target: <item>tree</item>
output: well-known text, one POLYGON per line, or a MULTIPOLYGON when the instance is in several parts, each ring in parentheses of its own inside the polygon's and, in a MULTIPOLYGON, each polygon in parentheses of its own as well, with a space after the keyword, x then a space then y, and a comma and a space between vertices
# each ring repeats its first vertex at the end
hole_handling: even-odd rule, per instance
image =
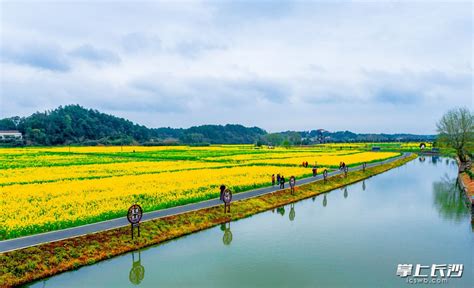
POLYGON ((289 142, 293 145, 300 145, 302 137, 301 137, 300 133, 296 132, 289 132, 288 134, 288 138, 289 142))
POLYGON ((278 133, 271 133, 264 136, 264 137, 267 143, 273 146, 275 146, 279 145, 283 142, 284 138, 278 133))
POLYGON ((0 119, 0 130, 16 130, 17 128, 17 124, 15 122, 14 118, 6 118, 4 119, 0 119))
POLYGON ((467 147, 472 147, 474 132, 474 116, 468 108, 456 108, 446 112, 437 124, 438 137, 439 141, 446 144, 454 149, 455 149, 457 155, 462 163, 466 163, 468 160, 468 154, 467 147))

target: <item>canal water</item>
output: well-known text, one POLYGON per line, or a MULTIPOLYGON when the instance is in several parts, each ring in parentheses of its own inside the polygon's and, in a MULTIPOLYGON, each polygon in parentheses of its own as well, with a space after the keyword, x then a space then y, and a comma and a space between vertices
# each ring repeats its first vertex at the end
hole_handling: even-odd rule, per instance
MULTIPOLYGON (((474 280, 473 265, 474 238, 470 210, 466 207, 462 193, 456 185, 457 167, 452 159, 433 157, 417 158, 403 166, 346 187, 315 197, 190 235, 149 248, 58 275, 32 284, 31 287, 266 287, 393 287, 414 286, 406 282, 424 278, 413 277, 417 264, 422 265, 419 275, 429 275, 433 264, 446 264, 445 274, 450 264, 463 264, 463 272, 461 277, 440 278, 438 269, 436 278, 426 277, 427 281, 442 281, 447 278, 447 283, 432 285, 439 287, 473 287, 474 280), (413 264, 412 276, 404 277, 397 276, 398 264, 413 264)), ((426 288, 431 284, 418 284, 426 288)), ((453 271, 453 277, 459 272, 453 271)))

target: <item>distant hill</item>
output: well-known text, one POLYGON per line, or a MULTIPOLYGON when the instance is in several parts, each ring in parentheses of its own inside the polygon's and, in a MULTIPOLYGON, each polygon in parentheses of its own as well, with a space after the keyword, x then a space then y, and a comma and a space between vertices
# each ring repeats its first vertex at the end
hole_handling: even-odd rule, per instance
POLYGON ((68 105, 51 111, 38 112, 24 118, 14 117, 0 120, 0 130, 19 130, 24 136, 25 145, 59 145, 72 144, 95 145, 124 145, 137 144, 154 145, 193 144, 252 144, 267 133, 258 127, 248 128, 241 125, 206 125, 184 129, 162 128, 154 129, 139 125, 125 119, 103 113, 96 110, 84 108, 78 105, 68 105))
POLYGON ((389 134, 358 134, 347 131, 331 132, 322 130, 302 131, 290 131, 275 133, 268 133, 261 128, 230 124, 224 125, 205 125, 188 128, 148 128, 125 119, 103 113, 77 105, 68 105, 51 111, 37 112, 27 117, 13 117, 0 120, 0 130, 18 130, 24 135, 22 140, 11 140, 11 145, 65 145, 70 144, 93 145, 129 145, 133 144, 152 145, 166 145, 189 144, 199 145, 216 144, 251 144, 292 145, 311 144, 325 142, 366 142, 403 141, 431 141, 435 139, 435 135, 389 134))

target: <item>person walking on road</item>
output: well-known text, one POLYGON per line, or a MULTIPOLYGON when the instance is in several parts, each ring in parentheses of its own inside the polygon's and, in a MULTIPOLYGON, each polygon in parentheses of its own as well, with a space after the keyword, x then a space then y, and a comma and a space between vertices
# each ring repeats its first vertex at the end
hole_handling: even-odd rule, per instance
POLYGON ((289 180, 290 187, 291 189, 291 193, 294 194, 295 190, 296 180, 294 176, 291 176, 289 180))
POLYGON ((225 185, 221 185, 220 188, 220 200, 223 201, 223 195, 226 188, 226 187, 225 185))
POLYGON ((276 179, 277 184, 280 184, 280 180, 281 178, 280 174, 277 174, 276 179))
POLYGON ((272 174, 272 178, 271 176, 272 182, 272 186, 275 186, 275 174, 272 174))
POLYGON ((286 188, 284 187, 285 181, 285 179, 283 175, 282 175, 280 179, 280 188, 282 189, 286 188))

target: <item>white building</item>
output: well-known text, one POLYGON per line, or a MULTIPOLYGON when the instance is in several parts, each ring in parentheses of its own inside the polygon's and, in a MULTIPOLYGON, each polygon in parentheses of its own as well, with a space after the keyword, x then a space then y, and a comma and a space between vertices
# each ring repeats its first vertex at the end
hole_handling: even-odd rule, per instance
POLYGON ((17 139, 22 139, 22 135, 19 131, 15 130, 0 130, 0 140, 17 139))

